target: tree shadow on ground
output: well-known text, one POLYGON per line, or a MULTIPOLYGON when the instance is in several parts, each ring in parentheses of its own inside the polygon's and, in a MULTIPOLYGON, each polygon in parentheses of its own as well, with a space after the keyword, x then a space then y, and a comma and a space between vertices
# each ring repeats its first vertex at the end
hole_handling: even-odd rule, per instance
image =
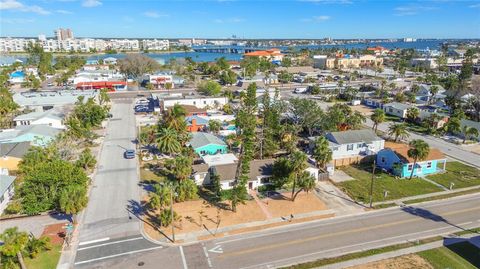
POLYGON ((149 211, 147 210, 143 210, 145 205, 137 201, 133 200, 128 200, 129 204, 126 207, 126 211, 130 214, 131 214, 139 220, 143 222, 151 227, 156 231, 158 232, 168 240, 171 242, 174 242, 172 238, 167 235, 162 231, 159 228, 157 224, 156 226, 156 216, 149 211))
POLYGON ((204 188, 198 188, 198 195, 209 204, 218 208, 225 210, 229 210, 231 209, 229 204, 225 202, 221 201, 220 201, 219 197, 209 190, 204 188))
POLYGON ((153 192, 154 190, 154 184, 159 182, 153 181, 155 182, 146 181, 144 181, 137 184, 137 185, 143 189, 145 191, 149 192, 153 192))
POLYGON ((462 230, 467 231, 479 234, 476 231, 464 228, 456 224, 452 223, 443 217, 423 208, 410 206, 401 206, 402 211, 403 211, 412 215, 431 220, 435 222, 443 222, 449 225, 462 230))

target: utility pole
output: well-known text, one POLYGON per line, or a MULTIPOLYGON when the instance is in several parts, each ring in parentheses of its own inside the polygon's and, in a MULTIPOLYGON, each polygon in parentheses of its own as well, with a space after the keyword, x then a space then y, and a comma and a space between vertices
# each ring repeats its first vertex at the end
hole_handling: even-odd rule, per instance
POLYGON ((171 186, 170 191, 170 208, 171 218, 172 234, 172 240, 175 244, 175 239, 174 224, 174 220, 173 203, 173 186, 171 186))
POLYGON ((370 208, 372 208, 373 196, 373 192, 374 180, 376 164, 376 160, 374 160, 373 163, 373 168, 371 180, 370 191, 370 208))

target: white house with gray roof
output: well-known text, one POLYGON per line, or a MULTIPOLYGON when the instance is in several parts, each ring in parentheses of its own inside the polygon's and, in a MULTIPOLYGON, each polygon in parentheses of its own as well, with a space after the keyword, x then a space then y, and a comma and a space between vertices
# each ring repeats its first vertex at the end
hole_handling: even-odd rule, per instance
POLYGON ((39 124, 48 125, 52 127, 60 129, 65 129, 65 125, 64 125, 63 121, 65 117, 64 113, 61 112, 55 109, 51 109, 44 112, 42 111, 37 111, 17 116, 12 120, 15 122, 15 126, 36 125, 41 125, 39 124))
POLYGON ((8 204, 11 200, 14 194, 14 182, 16 177, 12 176, 10 176, 7 174, 0 173, 0 215, 4 213, 3 212, 6 208, 8 204))
MULTIPOLYGON (((334 166, 339 166, 357 162, 365 156, 373 155, 384 148, 384 139, 379 137, 370 129, 364 129, 362 130, 353 130, 338 132, 331 132, 326 134, 325 136, 329 142, 329 147, 332 151, 332 162, 334 166)), ((311 149, 316 138, 310 138, 311 149)))
POLYGON ((386 114, 396 116, 402 118, 406 118, 407 116, 407 112, 409 108, 413 107, 412 105, 401 103, 396 102, 392 102, 384 105, 383 108, 386 114))
POLYGON ((32 145, 39 146, 45 146, 57 136, 61 131, 60 129, 54 128, 48 125, 26 125, 24 126, 17 126, 13 129, 5 129, 0 131, 0 143, 11 143, 28 142, 32 142, 32 145))

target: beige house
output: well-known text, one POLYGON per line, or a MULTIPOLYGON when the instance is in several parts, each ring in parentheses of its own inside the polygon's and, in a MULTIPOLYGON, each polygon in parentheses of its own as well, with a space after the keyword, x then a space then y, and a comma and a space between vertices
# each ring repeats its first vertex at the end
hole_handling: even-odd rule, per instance
POLYGON ((372 55, 364 55, 356 57, 345 57, 327 58, 325 62, 325 69, 336 69, 357 68, 366 67, 371 66, 369 67, 382 66, 383 64, 383 58, 372 55))

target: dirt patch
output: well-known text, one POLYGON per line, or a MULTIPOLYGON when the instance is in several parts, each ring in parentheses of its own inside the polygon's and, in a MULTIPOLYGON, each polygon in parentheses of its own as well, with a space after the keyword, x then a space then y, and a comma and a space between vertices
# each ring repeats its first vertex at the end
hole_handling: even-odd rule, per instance
POLYGON ((480 144, 476 144, 474 145, 470 145, 463 147, 467 150, 477 154, 480 154, 480 144))
POLYGON ((274 217, 290 216, 291 214, 295 215, 300 214, 328 209, 324 203, 312 192, 309 193, 301 192, 296 198, 294 202, 290 201, 291 193, 283 193, 279 195, 264 199, 261 200, 264 204, 266 208, 270 213, 274 217))
POLYGON ((355 106, 350 106, 354 111, 358 111, 367 116, 371 115, 373 113, 374 109, 371 108, 363 105, 359 105, 355 106))
POLYGON ((348 267, 348 269, 406 269, 404 268, 413 269, 434 269, 427 261, 420 257, 414 254, 410 254, 412 255, 407 255, 393 258, 379 261, 351 267, 348 267))
POLYGON ((66 231, 64 227, 67 225, 67 222, 64 223, 54 224, 46 226, 41 236, 46 236, 50 238, 50 242, 53 244, 63 244, 64 239, 66 231))

